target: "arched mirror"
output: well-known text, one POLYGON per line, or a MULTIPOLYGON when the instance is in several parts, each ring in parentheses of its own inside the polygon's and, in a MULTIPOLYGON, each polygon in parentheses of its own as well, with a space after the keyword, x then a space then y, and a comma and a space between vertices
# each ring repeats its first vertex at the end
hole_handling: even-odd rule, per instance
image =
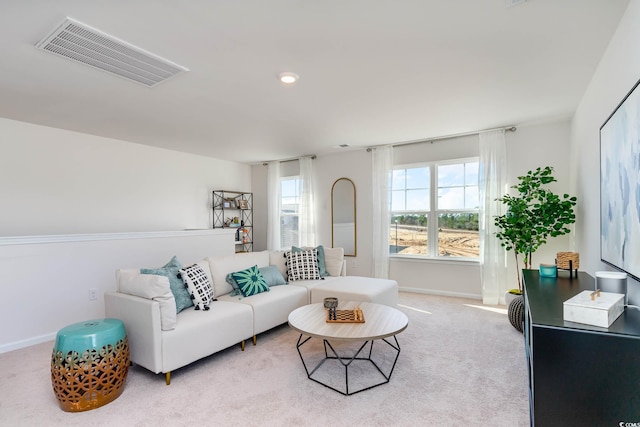
POLYGON ((344 256, 356 256, 356 192, 354 182, 347 178, 340 178, 333 183, 331 195, 332 221, 332 247, 340 247, 344 248, 344 256))

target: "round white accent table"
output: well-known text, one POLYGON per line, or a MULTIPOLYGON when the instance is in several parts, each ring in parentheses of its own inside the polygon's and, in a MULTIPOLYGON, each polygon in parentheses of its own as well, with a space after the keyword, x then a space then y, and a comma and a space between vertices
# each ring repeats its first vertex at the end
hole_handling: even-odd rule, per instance
POLYGON ((344 395, 351 395, 389 382, 400 353, 400 348, 396 335, 405 330, 408 324, 408 317, 399 310, 385 305, 365 302, 339 301, 338 310, 346 310, 360 307, 364 316, 365 323, 330 323, 326 321, 327 317, 326 310, 322 303, 312 304, 301 307, 291 312, 288 318, 289 325, 300 334, 296 347, 308 377, 312 380, 344 395), (362 360, 370 362, 382 376, 383 380, 355 391, 349 391, 349 367, 355 360, 362 360), (338 360, 345 369, 345 390, 338 389, 312 376, 328 360, 338 360), (313 337, 323 339, 325 357, 310 371, 300 350, 300 348, 313 337), (373 342, 379 339, 390 346, 396 352, 392 366, 387 375, 371 357, 373 352, 373 342), (329 341, 360 341, 364 342, 351 358, 340 356, 329 341), (387 338, 393 338, 393 343, 387 338))

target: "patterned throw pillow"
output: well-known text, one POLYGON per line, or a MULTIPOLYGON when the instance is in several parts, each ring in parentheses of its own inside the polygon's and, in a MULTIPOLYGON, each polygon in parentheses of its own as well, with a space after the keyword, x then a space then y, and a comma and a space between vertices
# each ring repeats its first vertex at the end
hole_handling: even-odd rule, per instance
MULTIPOLYGON (((317 251, 318 264, 319 272, 320 276, 328 276, 329 274, 326 268, 325 261, 325 253, 324 248, 321 244, 315 248, 317 251)), ((309 247, 305 248, 300 248, 292 245, 292 252, 300 252, 305 250, 314 249, 309 247)))
POLYGON ((238 272, 232 273, 232 275, 236 282, 242 295, 246 297, 260 293, 270 291, 256 264, 252 267, 238 272))
POLYGON ((286 259, 288 278, 289 281, 309 280, 317 280, 321 278, 319 272, 317 254, 317 250, 314 249, 298 252, 286 252, 286 259))
POLYGON ((170 288, 174 296, 176 304, 176 312, 178 313, 184 309, 193 306, 192 300, 188 291, 185 287, 184 283, 179 276, 179 271, 183 267, 175 255, 170 261, 161 268, 151 269, 140 269, 141 274, 161 275, 169 278, 170 288))
POLYGON ((211 302, 213 301, 213 287, 205 271, 197 263, 180 270, 180 274, 185 286, 188 290, 195 306, 195 310, 209 310, 211 302))

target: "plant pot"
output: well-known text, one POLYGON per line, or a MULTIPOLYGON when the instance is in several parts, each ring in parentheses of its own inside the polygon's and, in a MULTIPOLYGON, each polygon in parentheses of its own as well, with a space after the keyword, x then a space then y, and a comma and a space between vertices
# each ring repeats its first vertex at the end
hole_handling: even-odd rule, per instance
POLYGON ((524 305, 523 296, 517 296, 509 303, 508 308, 508 317, 510 322, 514 328, 520 332, 523 332, 524 312, 524 305))
POLYGON ((505 293, 505 304, 508 308, 510 304, 516 297, 523 295, 520 293, 514 293, 514 291, 518 292, 517 289, 515 290, 510 290, 505 293))

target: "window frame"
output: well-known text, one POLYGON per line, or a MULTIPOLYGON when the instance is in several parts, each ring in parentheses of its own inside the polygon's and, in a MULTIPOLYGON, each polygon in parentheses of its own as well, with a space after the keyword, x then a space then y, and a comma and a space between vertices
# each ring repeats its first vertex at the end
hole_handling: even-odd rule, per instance
MULTIPOLYGON (((411 210, 393 211, 392 200, 391 200, 393 188, 392 181, 392 176, 390 176, 389 204, 390 220, 396 215, 408 215, 412 214, 419 215, 424 214, 427 219, 427 254, 404 254, 394 253, 389 250, 389 256, 392 258, 398 258, 405 259, 412 258, 430 260, 436 260, 450 262, 480 262, 479 257, 453 257, 440 255, 438 250, 439 216, 442 214, 476 214, 480 218, 480 212, 479 199, 477 209, 461 208, 463 209, 440 209, 438 205, 438 166, 455 165, 470 163, 479 163, 479 156, 450 159, 404 164, 393 165, 393 170, 403 170, 424 167, 429 167, 429 210, 411 210)), ((392 225, 390 222, 389 227, 389 232, 391 236, 392 225)), ((405 184, 405 209, 406 207, 406 193, 407 189, 405 184)), ((479 190, 479 181, 477 185, 479 190)))

